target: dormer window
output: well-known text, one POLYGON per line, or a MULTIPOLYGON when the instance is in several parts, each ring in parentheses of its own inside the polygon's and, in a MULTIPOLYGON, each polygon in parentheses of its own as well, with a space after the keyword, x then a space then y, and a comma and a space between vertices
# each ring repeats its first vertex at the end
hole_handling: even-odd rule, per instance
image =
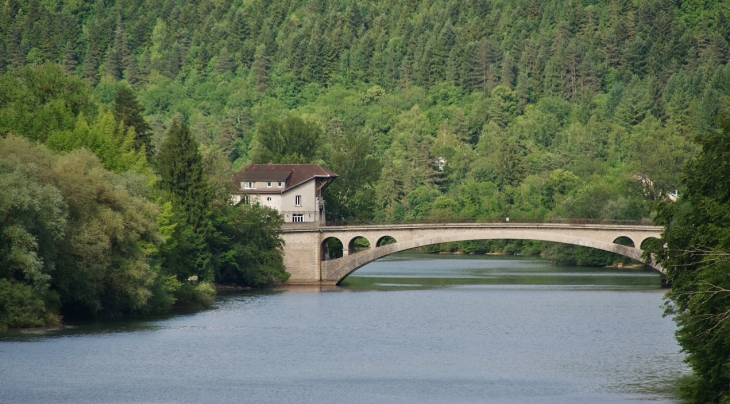
POLYGON ((244 189, 256 189, 256 183, 254 182, 245 182, 244 185, 244 189))
POLYGON ((282 188, 282 182, 278 182, 277 184, 278 188, 282 188))
POLYGON ((272 187, 272 183, 271 182, 267 182, 267 188, 271 188, 272 187))

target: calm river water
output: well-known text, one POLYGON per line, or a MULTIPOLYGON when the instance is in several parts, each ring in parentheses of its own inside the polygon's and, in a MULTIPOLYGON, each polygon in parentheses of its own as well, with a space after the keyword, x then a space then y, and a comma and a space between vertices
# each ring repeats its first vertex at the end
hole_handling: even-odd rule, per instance
POLYGON ((220 296, 214 310, 157 319, 108 321, 45 332, 0 334, 0 403, 498 403, 622 403, 649 400, 655 403, 674 403, 670 390, 676 378, 688 372, 673 336, 675 325, 662 315, 662 296, 658 275, 650 271, 556 267, 535 258, 445 256, 407 253, 374 262, 353 274, 342 287, 323 290, 298 288, 220 296))

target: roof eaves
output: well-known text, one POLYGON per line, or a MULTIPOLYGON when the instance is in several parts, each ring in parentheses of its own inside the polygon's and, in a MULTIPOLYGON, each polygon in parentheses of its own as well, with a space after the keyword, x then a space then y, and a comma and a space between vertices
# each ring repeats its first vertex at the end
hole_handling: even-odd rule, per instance
POLYGON ((297 187, 313 179, 318 178, 335 178, 338 176, 336 175, 326 175, 316 174, 306 179, 301 181, 298 183, 285 188, 284 192, 297 187))

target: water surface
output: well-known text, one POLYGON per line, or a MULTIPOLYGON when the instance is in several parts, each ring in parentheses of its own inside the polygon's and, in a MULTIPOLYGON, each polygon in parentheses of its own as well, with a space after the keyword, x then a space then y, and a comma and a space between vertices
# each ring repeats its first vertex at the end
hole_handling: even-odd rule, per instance
POLYGON ((557 267, 535 258, 450 256, 403 253, 372 263, 356 272, 338 288, 294 288, 233 294, 219 297, 214 310, 158 319, 109 321, 45 332, 0 334, 0 403, 319 403, 323 402, 386 403, 583 403, 674 402, 670 390, 676 377, 688 373, 673 337, 674 324, 662 315, 662 295, 658 275, 651 271, 557 267))

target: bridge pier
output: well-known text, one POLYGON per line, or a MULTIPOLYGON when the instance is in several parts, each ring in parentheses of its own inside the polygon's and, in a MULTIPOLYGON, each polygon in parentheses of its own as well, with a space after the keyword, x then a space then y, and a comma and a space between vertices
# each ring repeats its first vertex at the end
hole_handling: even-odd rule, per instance
POLYGON ((299 284, 306 285, 321 284, 321 259, 322 255, 321 246, 321 234, 316 231, 307 232, 285 233, 282 236, 285 243, 284 252, 284 264, 287 271, 291 276, 286 284, 299 284))

